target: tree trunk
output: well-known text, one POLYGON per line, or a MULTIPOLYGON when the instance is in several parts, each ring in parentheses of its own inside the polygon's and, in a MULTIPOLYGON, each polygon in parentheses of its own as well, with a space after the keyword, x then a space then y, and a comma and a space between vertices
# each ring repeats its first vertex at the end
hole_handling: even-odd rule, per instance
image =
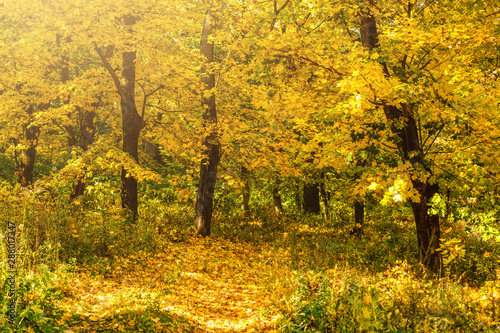
MULTIPOLYGON (((439 251, 440 243, 440 234, 439 217, 436 215, 430 215, 428 209, 429 203, 433 196, 439 192, 439 188, 437 183, 432 183, 428 180, 432 178, 432 172, 426 164, 425 158, 419 135, 417 124, 414 116, 413 105, 408 103, 402 103, 398 106, 388 104, 384 102, 383 109, 387 120, 391 125, 391 130, 399 139, 397 145, 402 159, 411 163, 414 171, 421 171, 425 170, 427 174, 426 180, 422 181, 417 177, 412 177, 412 185, 418 191, 419 197, 419 201, 412 201, 411 204, 415 219, 417 232, 420 262, 434 273, 441 274, 442 268, 442 258, 439 251)), ((369 7, 361 8, 360 15, 360 29, 362 42, 365 47, 372 50, 378 47, 378 32, 375 18, 369 7)), ((384 69, 386 76, 389 77, 389 71, 385 63, 381 63, 384 69)), ((400 70, 403 74, 406 69, 406 65, 403 60, 400 70)))
MULTIPOLYGON (((120 96, 122 119, 123 145, 122 148, 124 152, 128 154, 138 163, 138 146, 140 133, 144 125, 143 116, 138 113, 135 101, 135 87, 136 69, 135 65, 136 57, 136 51, 127 51, 122 53, 122 67, 121 80, 117 76, 115 71, 109 62, 109 58, 113 55, 114 46, 108 46, 105 54, 99 46, 95 45, 95 49, 103 63, 104 66, 112 78, 120 96)), ((128 209, 132 214, 132 223, 138 218, 138 184, 137 179, 130 175, 130 171, 122 165, 121 178, 122 185, 121 196, 122 208, 128 209)), ((123 20, 129 34, 133 33, 132 25, 135 25, 137 18, 132 15, 124 15, 123 20)), ((131 49, 134 45, 126 44, 131 49)))
MULTIPOLYGON (((217 174, 217 168, 220 158, 220 149, 219 136, 217 132, 217 116, 215 99, 215 95, 212 93, 207 94, 207 92, 215 88, 215 77, 213 73, 208 73, 205 64, 201 69, 201 79, 203 86, 201 104, 204 110, 203 119, 203 124, 208 133, 204 139, 203 144, 205 151, 205 157, 202 159, 200 169, 200 177, 195 208, 195 225, 199 234, 205 237, 210 235, 210 229, 213 207, 213 200, 215 189, 217 174)), ((213 62, 214 44, 209 41, 209 36, 213 33, 214 29, 211 10, 207 10, 201 38, 200 53, 205 59, 205 63, 208 64, 213 62)))
POLYGON ((419 259, 422 264, 436 273, 441 274, 442 268, 442 258, 439 251, 440 243, 440 230, 439 215, 430 215, 428 212, 428 205, 434 195, 440 192, 437 183, 431 184, 428 182, 421 182, 419 179, 412 181, 414 188, 416 188, 420 196, 420 202, 411 202, 412 209, 414 214, 416 224, 419 252, 419 259))
POLYGON ((325 174, 323 171, 321 174, 322 183, 321 181, 320 188, 320 192, 324 207, 324 215, 325 221, 327 221, 329 217, 328 199, 328 195, 326 189, 326 179, 325 174))
MULTIPOLYGON (((144 143, 144 152, 149 155, 152 159, 158 163, 158 164, 163 165, 163 162, 161 154, 160 145, 156 143, 155 142, 157 138, 156 136, 151 140, 153 141, 145 140, 144 143)), ((162 114, 158 112, 153 120, 153 123, 157 126, 161 124, 162 116, 162 114)))
MULTIPOLYGON (((365 203, 365 195, 357 195, 354 205, 354 216, 355 224, 353 230, 353 234, 359 237, 364 233, 364 225, 365 203)), ((364 159, 358 154, 356 161, 356 165, 355 182, 361 178, 362 171, 359 171, 358 168, 364 168, 366 165, 366 159, 364 159)))
POLYGON ((244 185, 242 196, 242 209, 245 215, 248 215, 250 211, 249 204, 251 192, 250 191, 250 186, 249 173, 248 169, 244 166, 242 166, 241 169, 241 174, 244 185))
MULTIPOLYGON (((61 80, 63 84, 66 84, 69 79, 70 72, 69 71, 69 58, 66 54, 61 57, 61 80)), ((68 147, 74 147, 77 143, 76 137, 74 129, 72 125, 63 125, 67 135, 68 147)), ((59 47, 61 43, 62 37, 59 33, 57 36, 57 43, 59 47)), ((69 103, 69 99, 63 101, 64 105, 69 103)), ((66 42, 70 42, 70 38, 66 38, 66 42)), ((70 117, 69 113, 67 117, 70 117)))
POLYGON ((147 154, 155 161, 159 164, 162 164, 162 160, 159 146, 156 143, 146 140, 144 142, 144 152, 147 154))
MULTIPOLYGON (((82 118, 80 124, 80 130, 82 138, 82 149, 84 152, 88 150, 89 146, 94 142, 95 130, 94 121, 95 111, 90 111, 84 110, 82 118)), ((82 173, 78 175, 76 180, 74 181, 70 195, 70 200, 83 195, 85 191, 85 170, 82 170, 82 173)), ((93 103, 92 108, 94 109, 98 107, 100 103, 93 103)))
POLYGON ((320 205, 320 195, 319 184, 315 183, 311 184, 305 183, 303 193, 303 208, 305 213, 319 214, 321 210, 320 205))
POLYGON ((275 184, 273 186, 272 190, 274 209, 275 213, 278 218, 281 218, 283 215, 283 210, 281 196, 279 192, 279 189, 281 182, 276 176, 275 184))
POLYGON ((359 237, 363 234, 364 230, 364 220, 365 206, 364 202, 360 201, 356 201, 354 204, 354 215, 355 225, 353 229, 353 234, 354 234, 359 237))
POLYGON ((34 107, 32 104, 27 111, 27 121, 23 127, 23 137, 26 148, 22 149, 20 153, 20 158, 19 169, 16 173, 18 180, 22 187, 27 187, 33 183, 33 175, 35 162, 36 150, 37 145, 40 132, 40 127, 32 124, 33 119, 34 107))
POLYGON ((76 146, 77 142, 76 136, 75 134, 74 127, 71 125, 64 125, 64 128, 66 132, 67 143, 69 148, 76 146))
MULTIPOLYGON (((123 64, 122 75, 122 85, 121 104, 122 120, 123 142, 122 150, 129 155, 138 163, 138 145, 140 133, 143 127, 143 120, 137 110, 135 102, 135 69, 136 51, 123 52, 122 57, 123 64)), ((122 182, 122 188, 121 195, 122 207, 131 211, 133 215, 133 221, 135 221, 138 215, 138 183, 136 178, 129 174, 129 170, 122 166, 121 178, 122 182)), ((135 17, 132 21, 128 21, 130 25, 135 23, 135 17)))

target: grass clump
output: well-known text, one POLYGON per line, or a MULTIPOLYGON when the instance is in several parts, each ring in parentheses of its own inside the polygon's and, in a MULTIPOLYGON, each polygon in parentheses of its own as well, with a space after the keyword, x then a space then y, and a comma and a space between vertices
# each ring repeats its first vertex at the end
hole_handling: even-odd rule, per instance
POLYGON ((480 289, 464 286, 449 279, 439 281, 423 279, 405 261, 400 263, 384 272, 375 274, 359 271, 348 266, 336 268, 321 272, 294 272, 285 282, 290 288, 276 304, 283 315, 278 328, 284 332, 475 332, 496 332, 500 327, 500 313, 498 306, 500 299, 500 285, 498 281, 487 285, 480 289))

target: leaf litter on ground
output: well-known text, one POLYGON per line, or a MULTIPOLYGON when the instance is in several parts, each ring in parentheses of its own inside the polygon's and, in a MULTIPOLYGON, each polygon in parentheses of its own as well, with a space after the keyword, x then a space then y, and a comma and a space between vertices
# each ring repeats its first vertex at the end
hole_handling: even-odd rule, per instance
POLYGON ((271 311, 268 283, 272 278, 274 267, 281 266, 287 261, 285 252, 276 251, 265 245, 257 246, 242 242, 234 243, 227 239, 207 238, 192 236, 185 242, 173 242, 168 244, 165 251, 156 255, 133 255, 116 261, 111 272, 109 270, 105 275, 95 274, 90 266, 66 276, 63 283, 65 289, 70 290, 69 295, 58 304, 65 312, 61 320, 70 322, 72 332, 136 331, 134 330, 166 332, 251 332, 272 331, 280 315, 271 311), (173 320, 164 320, 155 314, 168 314, 173 320), (143 319, 150 316, 148 323, 143 319))

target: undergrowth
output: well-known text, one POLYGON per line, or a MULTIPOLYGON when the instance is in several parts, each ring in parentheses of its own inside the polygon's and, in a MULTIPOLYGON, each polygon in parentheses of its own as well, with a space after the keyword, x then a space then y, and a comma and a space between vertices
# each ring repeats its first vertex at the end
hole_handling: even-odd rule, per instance
MULTIPOLYGON (((286 254, 287 264, 270 266, 272 277, 264 281, 274 306, 264 311, 281 313, 276 329, 285 332, 491 332, 500 330, 500 286, 499 282, 500 244, 494 232, 487 233, 479 227, 470 228, 464 216, 443 221, 442 252, 445 264, 442 280, 425 275, 416 255, 417 242, 409 208, 404 206, 389 216, 386 209, 373 209, 367 217, 363 235, 359 238, 352 235, 352 216, 341 211, 347 206, 339 205, 330 217, 288 213, 278 219, 270 208, 261 207, 249 215, 238 212, 225 213, 224 207, 213 216, 212 237, 235 243, 249 243, 255 250, 269 245, 277 253, 286 254)), ((0 329, 5 332, 14 331, 58 332, 77 327, 100 328, 100 332, 131 331, 155 332, 155 327, 173 327, 184 320, 158 308, 158 296, 147 296, 144 307, 137 311, 122 311, 95 318, 91 312, 69 313, 56 305, 71 297, 73 292, 65 286, 65 281, 74 274, 84 273, 101 279, 115 279, 125 260, 140 268, 144 258, 167 252, 173 243, 188 246, 194 233, 192 207, 176 203, 174 195, 156 195, 152 192, 143 198, 140 208, 140 218, 132 224, 122 209, 113 204, 119 201, 116 184, 108 182, 94 185, 94 192, 71 203, 55 191, 27 191, 12 195, 14 188, 4 187, 2 191, 2 244, 6 244, 7 221, 16 224, 17 268, 17 325, 15 330, 4 315, 0 318, 0 329)), ((7 313, 9 301, 8 287, 7 247, 0 248, 2 292, 0 303, 2 313, 7 313)), ((173 278, 166 279, 173 285, 184 278, 179 269, 173 278)), ((189 325, 181 325, 183 331, 190 331, 189 325)), ((206 262, 200 272, 204 274, 208 266, 206 262)))

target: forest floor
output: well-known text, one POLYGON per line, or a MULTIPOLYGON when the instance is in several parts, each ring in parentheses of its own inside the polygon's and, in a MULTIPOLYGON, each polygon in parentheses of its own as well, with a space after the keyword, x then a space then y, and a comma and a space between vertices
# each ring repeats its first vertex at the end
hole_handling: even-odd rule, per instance
POLYGON ((66 313, 61 318, 71 329, 65 332, 81 332, 132 331, 136 329, 161 332, 253 332, 272 331, 280 315, 272 312, 269 289, 276 272, 286 268, 287 256, 284 251, 275 251, 264 246, 257 247, 248 243, 192 236, 185 242, 170 243, 164 252, 153 256, 136 255, 105 265, 102 276, 94 267, 81 268, 63 277, 62 284, 66 293, 57 306, 66 313), (145 315, 151 317, 148 325, 138 325, 145 315), (162 314, 175 318, 173 322, 162 320, 162 314))
MULTIPOLYGON (((447 275, 440 279, 433 278, 420 267, 414 254, 416 240, 409 223, 387 221, 369 227, 362 238, 351 237, 346 227, 331 226, 327 228, 301 223, 288 223, 285 233, 282 225, 264 225, 253 223, 220 225, 215 237, 202 238, 190 232, 173 229, 156 237, 121 233, 121 245, 98 246, 101 240, 88 238, 97 244, 92 254, 80 259, 70 258, 59 264, 40 264, 19 273, 17 280, 17 321, 15 326, 8 323, 6 316, 0 316, 0 332, 53 333, 170 332, 355 332, 500 332, 500 246, 496 243, 470 239, 465 243, 459 243, 449 227, 444 233, 443 250, 449 263, 447 275), (470 263, 476 264, 475 272, 467 268, 470 263)), ((0 309, 6 311, 9 299, 0 297, 0 309)))

